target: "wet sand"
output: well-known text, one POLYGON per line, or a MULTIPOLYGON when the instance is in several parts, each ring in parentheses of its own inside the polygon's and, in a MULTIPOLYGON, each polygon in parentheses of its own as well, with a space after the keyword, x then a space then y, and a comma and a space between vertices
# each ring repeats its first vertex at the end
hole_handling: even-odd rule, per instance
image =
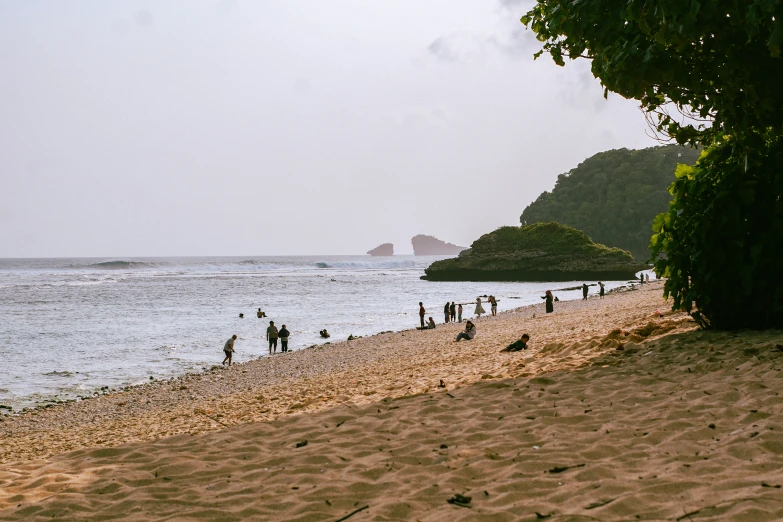
POLYGON ((541 304, 479 321, 475 341, 453 343, 460 325, 388 334, 296 352, 18 417, 3 417, 0 474, 0 520, 101 519, 337 520, 367 505, 350 520, 777 520, 783 518, 783 428, 782 417, 783 333, 777 331, 729 333, 698 332, 687 315, 668 313, 661 319, 653 312, 667 309, 658 283, 599 299, 558 303, 555 314, 543 314, 541 304), (529 351, 509 354, 498 351, 526 331, 532 336, 529 351), (447 503, 456 494, 472 497, 470 503, 447 503))

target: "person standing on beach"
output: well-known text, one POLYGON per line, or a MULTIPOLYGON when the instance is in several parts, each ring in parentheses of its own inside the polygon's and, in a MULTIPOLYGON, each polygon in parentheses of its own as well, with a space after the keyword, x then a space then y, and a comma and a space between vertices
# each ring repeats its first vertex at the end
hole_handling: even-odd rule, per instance
POLYGON ((419 302, 420 309, 419 310, 421 329, 425 329, 425 319, 424 319, 426 312, 422 302, 419 302))
POLYGON ((462 319, 463 307, 461 303, 460 303, 457 308, 457 312, 458 322, 461 323, 462 323, 462 319))
POLYGON ((224 349, 225 357, 221 365, 226 365, 227 362, 230 367, 232 363, 232 356, 234 352, 234 342, 237 338, 237 335, 233 335, 232 337, 228 339, 224 345, 224 349))
POLYGON ((482 302, 480 297, 477 297, 476 301, 476 305, 474 313, 480 319, 481 314, 485 313, 485 311, 482 306, 482 302))
POLYGON ((582 286, 583 300, 587 300, 588 298, 588 285, 585 283, 584 282, 582 286))
POLYGON ((650 279, 649 274, 645 274, 645 283, 649 283, 650 281, 650 279))
POLYGON ((605 293, 604 285, 603 283, 599 281, 598 284, 600 288, 599 293, 599 295, 601 299, 604 297, 605 293))
POLYGON ((450 311, 450 321, 452 322, 456 322, 456 307, 455 302, 452 302, 449 309, 450 311))
POLYGON ((554 299, 551 291, 547 290, 544 297, 543 295, 541 298, 546 300, 546 313, 552 313, 553 311, 553 301, 554 299))
POLYGON ((281 345, 281 352, 284 353, 288 351, 288 340, 291 333, 286 329, 286 325, 282 325, 282 328, 279 330, 278 335, 281 345))
POLYGON ((495 297, 491 295, 489 298, 491 306, 491 312, 492 316, 496 316, 497 312, 497 301, 495 297))
POLYGON ((270 325, 267 330, 266 336, 269 343, 269 353, 272 354, 274 348, 274 353, 276 353, 277 344, 278 338, 279 333, 277 327, 275 326, 273 321, 270 321, 270 325))
POLYGON ((469 319, 466 324, 465 332, 460 332, 456 338, 455 342, 458 342, 463 339, 467 340, 471 340, 475 337, 476 333, 476 329, 473 323, 469 319))
POLYGON ((450 315, 450 304, 447 302, 444 307, 444 323, 449 323, 450 315))

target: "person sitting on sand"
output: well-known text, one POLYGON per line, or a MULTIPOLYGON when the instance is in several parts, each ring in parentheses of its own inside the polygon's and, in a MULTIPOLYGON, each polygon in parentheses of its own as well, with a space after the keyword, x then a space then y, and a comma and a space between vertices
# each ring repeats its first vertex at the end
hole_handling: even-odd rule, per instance
POLYGON ((281 345, 281 352, 288 352, 288 340, 291 333, 286 329, 286 325, 282 325, 282 328, 279 330, 278 335, 281 345))
POLYGON ((527 343, 529 340, 529 335, 526 333, 521 336, 521 338, 508 346, 500 352, 515 352, 527 349, 527 343))
POLYGON ((435 329, 436 327, 436 325, 433 318, 431 317, 430 316, 427 325, 427 329, 435 329))
POLYGON ((224 345, 224 349, 225 357, 222 363, 224 365, 228 364, 229 367, 232 363, 232 356, 234 352, 234 342, 237 338, 237 335, 233 335, 232 337, 228 339, 224 345))
POLYGON ((482 306, 482 302, 480 297, 477 297, 475 310, 474 312, 476 316, 480 319, 481 314, 485 313, 485 311, 482 306))
POLYGON ((476 333, 476 329, 473 323, 469 319, 466 324, 465 332, 460 332, 454 342, 458 342, 463 339, 471 340, 475 337, 476 333))
POLYGON ((330 336, 330 335, 326 329, 324 329, 319 332, 319 333, 322 338, 329 338, 330 336))
POLYGON ((553 311, 553 303, 554 299, 551 291, 547 290, 544 297, 543 295, 541 298, 546 300, 546 313, 552 313, 553 311))
POLYGON ((273 321, 270 321, 270 326, 267 328, 266 337, 269 343, 269 353, 272 354, 274 349, 274 353, 276 353, 277 344, 279 332, 273 321))

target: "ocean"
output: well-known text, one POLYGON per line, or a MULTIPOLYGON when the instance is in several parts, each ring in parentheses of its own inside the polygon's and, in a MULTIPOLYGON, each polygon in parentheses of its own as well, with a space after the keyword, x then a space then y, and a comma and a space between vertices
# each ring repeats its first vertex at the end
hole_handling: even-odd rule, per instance
MULTIPOLYGON (((223 342, 236 333, 235 363, 267 356, 266 328, 270 319, 291 331, 289 348, 295 350, 326 342, 317 333, 326 327, 331 335, 330 341, 345 340, 349 335, 364 336, 385 331, 417 327, 419 300, 438 324, 443 322, 443 305, 448 301, 473 303, 478 295, 496 295, 499 312, 540 301, 544 291, 576 286, 569 283, 428 282, 420 279, 425 267, 441 257, 300 256, 294 257, 229 257, 58 259, 0 259, 0 404, 17 410, 54 401, 89 396, 107 389, 204 370, 223 361, 223 342), (257 319, 256 309, 261 308, 269 317, 257 319)), ((560 300, 581 298, 581 290, 555 291, 560 300)), ((474 305, 465 304, 463 318, 472 316, 474 305)), ((607 291, 627 282, 606 282, 607 291)))

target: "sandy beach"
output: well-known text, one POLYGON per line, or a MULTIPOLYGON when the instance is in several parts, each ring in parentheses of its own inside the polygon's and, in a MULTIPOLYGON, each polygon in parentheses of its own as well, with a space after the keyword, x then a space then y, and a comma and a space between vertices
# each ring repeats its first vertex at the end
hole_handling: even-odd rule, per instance
POLYGON ((244 520, 416 520, 778 520, 783 518, 783 397, 783 333, 778 331, 726 333, 697 331, 689 316, 668 311, 659 282, 598 299, 557 303, 555 314, 544 314, 542 304, 478 320, 478 336, 472 342, 452 342, 462 325, 440 325, 436 330, 389 333, 258 360, 16 416, 0 416, 0 520, 66 519, 71 520, 244 520), (502 348, 526 332, 531 335, 530 349, 520 353, 499 353, 502 348))

